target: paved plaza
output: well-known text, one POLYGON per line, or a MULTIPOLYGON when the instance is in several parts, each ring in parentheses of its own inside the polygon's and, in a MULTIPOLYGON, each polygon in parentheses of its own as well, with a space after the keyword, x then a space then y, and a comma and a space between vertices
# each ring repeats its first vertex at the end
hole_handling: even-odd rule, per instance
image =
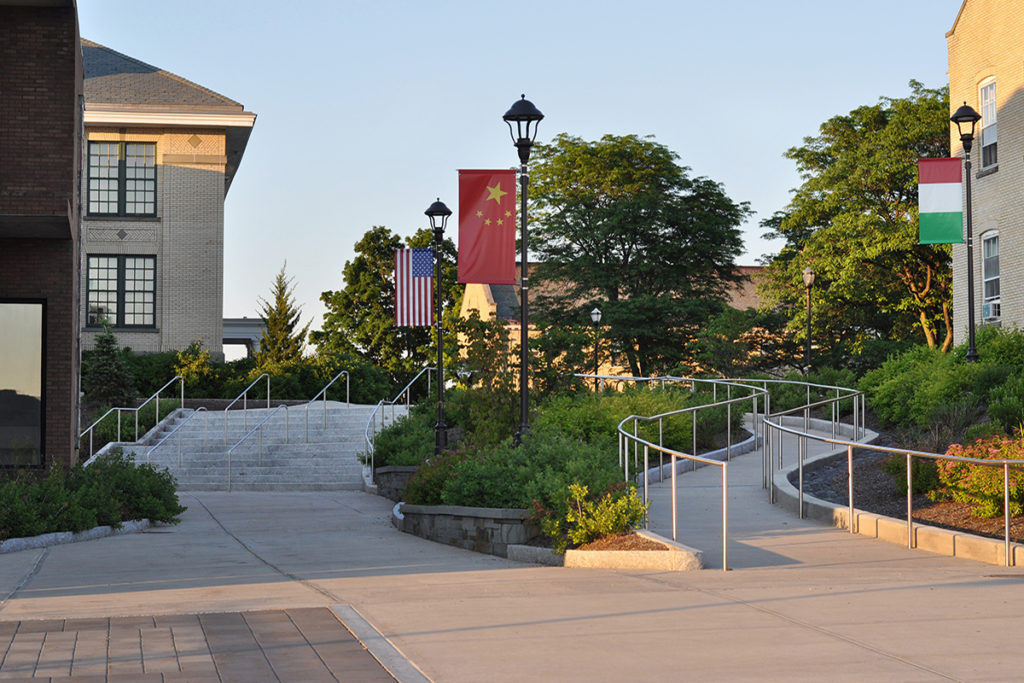
MULTIPOLYGON (((685 573, 572 569, 527 565, 444 546, 397 532, 390 524, 391 502, 359 492, 288 493, 224 492, 181 493, 187 511, 177 526, 0 556, 0 679, 103 680, 380 681, 386 670, 402 681, 819 680, 929 681, 934 680, 1018 680, 1024 667, 1024 571, 916 551, 802 520, 768 503, 761 481, 760 452, 734 458, 730 471, 730 572, 721 571, 720 472, 714 467, 681 476, 679 541, 704 549, 709 570, 685 573)), ((652 530, 670 536, 667 483, 653 489, 652 530)))

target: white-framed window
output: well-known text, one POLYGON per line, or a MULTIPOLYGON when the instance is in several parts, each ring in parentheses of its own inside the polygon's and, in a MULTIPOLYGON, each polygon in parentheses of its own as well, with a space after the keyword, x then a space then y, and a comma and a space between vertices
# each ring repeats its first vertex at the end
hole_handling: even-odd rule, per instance
POLYGON ((996 93, 996 82, 994 78, 988 78, 980 84, 979 97, 981 105, 981 131, 980 135, 981 153, 981 168, 988 168, 996 165, 998 161, 997 148, 997 116, 996 93))
POLYGON ((983 307, 982 316, 984 321, 996 321, 1000 319, 1001 315, 1000 278, 999 259, 999 235, 997 231, 991 231, 982 235, 982 255, 983 307))

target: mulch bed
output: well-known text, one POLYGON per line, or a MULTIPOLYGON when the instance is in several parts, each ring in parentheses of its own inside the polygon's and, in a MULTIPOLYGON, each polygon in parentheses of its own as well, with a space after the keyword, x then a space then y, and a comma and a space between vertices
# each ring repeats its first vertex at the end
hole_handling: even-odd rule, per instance
POLYGON ((665 551, 669 550, 668 546, 633 532, 628 532, 622 534, 607 536, 579 547, 578 550, 595 551, 601 550, 632 551, 665 551))

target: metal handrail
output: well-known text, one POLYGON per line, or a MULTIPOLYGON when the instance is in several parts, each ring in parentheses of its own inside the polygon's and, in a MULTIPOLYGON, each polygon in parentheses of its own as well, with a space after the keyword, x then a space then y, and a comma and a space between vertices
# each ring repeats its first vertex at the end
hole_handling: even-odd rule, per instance
POLYGON ((254 433, 259 431, 258 457, 258 464, 262 466, 262 427, 268 421, 279 411, 283 408, 285 410, 286 422, 286 428, 285 443, 289 444, 289 431, 288 406, 284 404, 280 404, 270 412, 251 429, 236 442, 227 452, 227 467, 228 491, 231 491, 231 479, 232 455, 235 449, 245 441, 254 433))
MULTIPOLYGON (((624 467, 625 480, 629 481, 629 444, 633 445, 634 464, 637 460, 639 447, 643 446, 643 478, 644 504, 649 502, 650 451, 652 447, 658 453, 664 468, 664 455, 670 456, 672 535, 673 541, 678 539, 678 502, 677 459, 682 458, 693 463, 693 468, 698 463, 720 467, 722 471, 722 536, 723 570, 728 571, 728 466, 732 453, 732 404, 752 402, 752 414, 757 415, 758 399, 763 396, 767 401, 767 391, 757 386, 724 380, 674 377, 665 376, 652 378, 636 378, 650 383, 659 382, 663 388, 666 383, 676 383, 689 384, 693 392, 699 383, 712 385, 712 403, 687 407, 651 416, 632 415, 622 419, 617 428, 619 443, 619 464, 624 467), (702 410, 723 407, 727 409, 726 426, 727 436, 726 461, 721 461, 697 456, 697 413, 702 410), (666 447, 663 443, 664 418, 681 415, 689 413, 693 416, 692 437, 692 454, 666 447), (658 444, 639 437, 639 422, 656 422, 659 426, 658 444), (727 398, 721 401, 717 400, 717 389, 719 385, 727 386, 727 398), (733 387, 747 391, 746 395, 732 398, 733 387), (632 434, 625 428, 631 421, 633 426, 632 434)), ((756 444, 757 431, 755 418, 754 425, 754 436, 756 444)))
POLYGON ((430 372, 436 369, 431 366, 426 366, 401 390, 396 395, 394 399, 381 399, 370 414, 364 432, 364 436, 367 446, 371 476, 374 471, 374 447, 371 433, 377 432, 377 415, 381 412, 381 429, 384 425, 384 421, 382 408, 386 405, 392 406, 392 423, 395 419, 394 406, 399 403, 404 394, 407 410, 410 406, 410 400, 411 386, 426 372, 428 376, 428 394, 429 390, 430 372))
MULTIPOLYGON (((201 406, 191 413, 187 418, 177 425, 154 445, 147 450, 146 457, 147 463, 150 462, 152 452, 160 446, 172 435, 177 432, 197 415, 202 412, 206 412, 207 408, 201 406)), ((179 432, 178 445, 178 466, 180 467, 182 463, 181 435, 179 432)), ((205 446, 207 442, 209 422, 209 415, 208 412, 205 426, 203 446, 205 446)))
POLYGON ((305 411, 306 433, 306 442, 308 443, 309 436, 308 433, 309 426, 308 409, 322 394, 323 397, 323 428, 326 429, 327 406, 327 390, 344 374, 346 378, 346 407, 350 407, 350 373, 346 370, 341 370, 308 402, 304 406, 305 411))
MULTIPOLYGON (((936 460, 943 460, 1003 468, 1004 480, 1003 494, 1004 512, 1004 564, 1011 567, 1009 495, 1009 467, 1024 467, 1024 462, 1016 459, 980 459, 900 448, 883 446, 825 436, 784 426, 779 418, 778 425, 769 420, 782 415, 765 415, 762 419, 766 429, 776 430, 779 434, 786 433, 796 436, 802 440, 810 439, 834 445, 845 447, 847 452, 848 504, 848 529, 851 534, 857 533, 856 516, 853 493, 853 449, 858 448, 897 455, 906 456, 907 478, 907 549, 914 549, 913 528, 913 458, 918 457, 936 460)), ((799 483, 800 505, 800 516, 803 517, 803 485, 802 477, 799 483)), ((802 471, 802 460, 800 466, 802 471)))
POLYGON ((271 401, 270 386, 270 377, 269 373, 263 373, 249 384, 235 399, 230 402, 224 410, 224 443, 227 444, 227 434, 228 412, 239 400, 243 400, 243 429, 247 429, 247 393, 254 385, 262 379, 266 377, 266 391, 267 395, 266 402, 266 406, 269 410, 271 401))
POLYGON ((180 407, 184 409, 184 379, 179 374, 169 381, 138 406, 133 408, 121 407, 111 408, 102 416, 79 435, 79 441, 88 433, 90 438, 90 444, 89 453, 91 458, 94 452, 93 443, 94 429, 112 412, 117 411, 118 417, 118 432, 117 441, 121 442, 121 412, 135 412, 135 441, 138 441, 138 414, 144 406, 155 399, 155 424, 160 423, 159 408, 159 397, 163 390, 176 381, 180 381, 180 407))

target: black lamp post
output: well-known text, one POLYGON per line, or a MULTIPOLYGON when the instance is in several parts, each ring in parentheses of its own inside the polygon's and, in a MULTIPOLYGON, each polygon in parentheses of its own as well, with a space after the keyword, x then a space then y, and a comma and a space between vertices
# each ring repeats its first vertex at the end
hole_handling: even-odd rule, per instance
POLYGON ((595 331, 594 338, 594 372, 595 376, 594 381, 594 385, 595 393, 599 390, 598 377, 599 372, 598 355, 599 327, 598 327, 602 318, 602 312, 596 307, 589 313, 594 326, 595 331))
POLYGON ((508 124, 511 137, 517 149, 521 165, 520 175, 521 191, 521 351, 520 386, 521 419, 519 431, 516 436, 516 442, 520 444, 527 431, 529 423, 528 407, 528 241, 527 216, 528 161, 539 123, 545 116, 523 94, 520 100, 515 102, 503 116, 503 120, 508 124))
POLYGON ((966 362, 976 362, 978 358, 975 343, 975 324, 973 256, 971 166, 970 156, 976 123, 982 118, 978 113, 965 102, 951 117, 951 121, 957 124, 964 152, 964 164, 966 179, 966 227, 968 306, 968 350, 966 356, 966 362))
POLYGON ((816 275, 813 269, 809 266, 802 271, 802 276, 806 291, 806 334, 805 363, 806 367, 805 374, 809 374, 811 367, 811 293, 816 275))
POLYGON ((443 236, 447 221, 452 212, 445 204, 438 199, 424 213, 429 217, 434 236, 435 280, 436 318, 435 322, 437 338, 437 408, 438 414, 435 429, 435 455, 439 454, 447 447, 447 429, 444 419, 444 382, 442 326, 443 298, 441 288, 441 268, 443 236))

